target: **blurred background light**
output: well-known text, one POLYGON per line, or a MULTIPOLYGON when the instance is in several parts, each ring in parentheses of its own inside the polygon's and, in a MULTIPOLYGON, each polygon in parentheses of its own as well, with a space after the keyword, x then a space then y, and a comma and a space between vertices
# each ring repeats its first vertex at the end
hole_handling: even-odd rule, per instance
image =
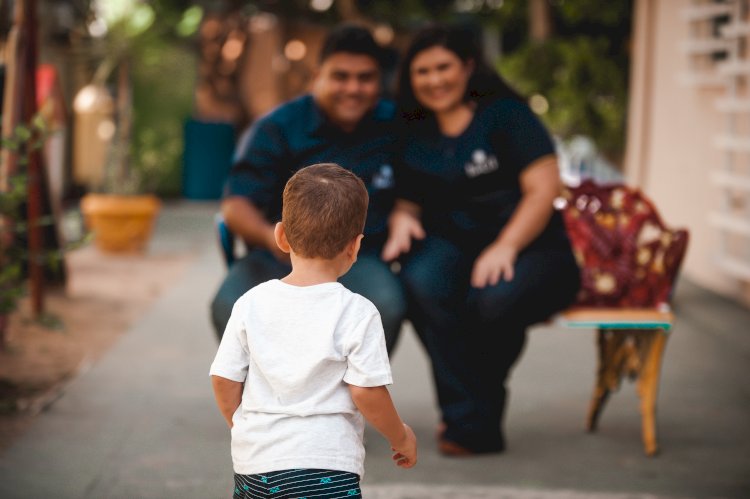
POLYGON ((383 46, 389 45, 393 41, 395 34, 393 29, 390 25, 386 24, 380 24, 373 30, 373 35, 377 43, 383 46))
POLYGON ((319 12, 323 12, 329 10, 333 3, 333 0, 310 0, 310 7, 314 10, 319 12))
POLYGON ((96 18, 88 24, 88 30, 91 36, 95 38, 100 38, 107 34, 108 30, 107 24, 105 20, 101 18, 96 18))
POLYGON ((251 18, 249 28, 251 32, 256 33, 260 33, 268 31, 274 28, 277 22, 277 19, 275 15, 268 13, 259 13, 251 18))
POLYGON ((539 94, 533 94, 529 99, 529 105, 533 112, 538 115, 542 115, 546 113, 549 109, 549 104, 547 99, 543 96, 539 94))
POLYGON ((104 141, 110 140, 114 135, 116 127, 112 120, 105 120, 100 123, 97 127, 97 134, 100 139, 104 141))
POLYGON ((243 51, 244 45, 244 40, 238 37, 230 37, 223 45, 221 53, 223 58, 227 60, 233 61, 239 58, 243 51))
POLYGON ((302 60, 305 56, 307 52, 307 48, 304 42, 300 40, 294 39, 286 43, 284 50, 284 54, 288 60, 293 61, 297 61, 302 60))

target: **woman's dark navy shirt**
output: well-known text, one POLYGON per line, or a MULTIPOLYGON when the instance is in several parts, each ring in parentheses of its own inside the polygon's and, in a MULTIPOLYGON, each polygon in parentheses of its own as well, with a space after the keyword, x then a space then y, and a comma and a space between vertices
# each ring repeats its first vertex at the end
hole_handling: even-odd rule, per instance
POLYGON ((358 175, 364 181, 369 193, 369 204, 363 244, 367 247, 380 247, 387 236, 387 218, 395 199, 393 160, 395 137, 393 122, 395 107, 392 102, 381 100, 373 111, 365 116, 353 132, 345 133, 327 120, 310 95, 306 95, 283 104, 255 122, 241 138, 235 151, 234 164, 225 187, 225 196, 238 195, 247 197, 261 210, 269 221, 274 222, 281 219, 282 197, 285 184, 297 170, 315 163, 336 163, 358 175))
MULTIPOLYGON (((510 99, 498 99, 483 107, 478 108, 466 130, 457 137, 447 137, 441 133, 433 118, 407 125, 396 175, 398 196, 419 204, 423 211, 423 222, 427 231, 453 240, 485 245, 494 240, 508 221, 521 198, 520 173, 538 158, 555 153, 554 146, 546 129, 524 103, 510 99)), ((556 212, 545 229, 533 244, 553 244, 567 242, 561 218, 556 212)))

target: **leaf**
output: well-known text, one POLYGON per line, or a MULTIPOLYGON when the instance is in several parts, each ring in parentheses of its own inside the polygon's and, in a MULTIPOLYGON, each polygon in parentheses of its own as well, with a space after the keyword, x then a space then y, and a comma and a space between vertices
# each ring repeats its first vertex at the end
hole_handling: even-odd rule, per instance
POLYGON ((17 125, 14 132, 15 137, 20 141, 25 141, 29 140, 32 136, 32 132, 27 126, 23 125, 17 125))
POLYGON ((19 143, 12 137, 5 137, 7 138, 2 138, 0 143, 4 149, 8 149, 13 151, 17 151, 19 143))
POLYGON ((41 114, 37 113, 32 120, 32 127, 42 133, 46 132, 48 127, 45 119, 41 114))

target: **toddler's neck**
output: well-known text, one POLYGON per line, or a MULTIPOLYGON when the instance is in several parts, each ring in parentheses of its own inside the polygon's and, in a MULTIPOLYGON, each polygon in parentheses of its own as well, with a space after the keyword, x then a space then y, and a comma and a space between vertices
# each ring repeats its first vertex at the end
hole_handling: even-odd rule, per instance
POLYGON ((309 286, 331 282, 336 282, 341 273, 341 263, 338 258, 331 259, 313 258, 303 258, 293 254, 291 255, 292 267, 292 272, 280 280, 285 283, 296 286, 309 286))

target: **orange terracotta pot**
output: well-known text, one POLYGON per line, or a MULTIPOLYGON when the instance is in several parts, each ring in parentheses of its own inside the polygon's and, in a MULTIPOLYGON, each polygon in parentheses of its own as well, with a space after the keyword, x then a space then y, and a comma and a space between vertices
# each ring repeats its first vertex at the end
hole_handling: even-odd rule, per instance
POLYGON ((94 242, 97 248, 106 252, 140 252, 144 251, 152 233, 154 222, 161 206, 160 200, 156 196, 148 195, 87 194, 81 200, 81 208, 87 228, 94 233, 94 242))

